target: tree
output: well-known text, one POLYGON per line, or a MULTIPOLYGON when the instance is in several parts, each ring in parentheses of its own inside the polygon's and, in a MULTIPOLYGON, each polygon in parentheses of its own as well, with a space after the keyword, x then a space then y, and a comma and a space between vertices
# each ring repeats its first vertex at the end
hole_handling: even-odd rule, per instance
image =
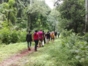
POLYGON ((46 5, 44 1, 34 1, 34 3, 30 6, 29 4, 27 13, 28 15, 28 24, 30 24, 29 30, 30 28, 30 30, 36 27, 41 28, 39 27, 44 27, 46 24, 46 19, 48 14, 50 10, 48 6, 46 5), (36 7, 37 7, 37 8, 36 9, 36 7))
POLYGON ((0 3, 7 2, 9 1, 7 0, 0 0, 0 3))
POLYGON ((84 21, 85 17, 84 19, 85 13, 84 5, 82 4, 84 4, 84 0, 69 0, 71 1, 67 0, 64 0, 63 4, 61 5, 59 9, 61 16, 61 23, 60 21, 61 26, 64 26, 61 24, 64 24, 65 22, 64 29, 68 29, 68 30, 72 29, 74 32, 78 33, 79 32, 83 32, 84 31, 85 19, 84 21))
POLYGON ((85 32, 88 32, 88 0, 85 0, 85 12, 86 10, 85 19, 85 32))
POLYGON ((58 21, 59 23, 58 19, 60 14, 59 13, 56 9, 52 9, 54 10, 51 10, 50 14, 49 14, 47 19, 48 23, 49 29, 56 31, 58 28, 58 21))
POLYGON ((7 19, 9 25, 9 22, 13 23, 11 24, 15 24, 15 14, 16 14, 14 6, 15 2, 15 0, 10 0, 7 2, 2 4, 3 6, 3 8, 2 13, 5 14, 5 15, 7 19))

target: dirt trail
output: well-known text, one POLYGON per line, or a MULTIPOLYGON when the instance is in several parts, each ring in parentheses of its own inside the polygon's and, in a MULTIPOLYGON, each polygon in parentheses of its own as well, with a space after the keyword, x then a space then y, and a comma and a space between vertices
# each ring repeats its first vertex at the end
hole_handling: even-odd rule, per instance
POLYGON ((22 57, 34 52, 34 49, 30 49, 32 50, 30 51, 26 49, 22 51, 21 52, 10 57, 6 59, 2 62, 1 61, 0 66, 17 66, 15 65, 13 64, 15 63, 22 58, 22 57))

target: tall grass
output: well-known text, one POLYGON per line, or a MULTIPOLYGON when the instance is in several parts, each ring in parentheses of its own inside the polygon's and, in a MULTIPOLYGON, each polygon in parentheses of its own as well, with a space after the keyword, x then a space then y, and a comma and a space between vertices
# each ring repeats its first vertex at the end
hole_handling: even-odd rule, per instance
POLYGON ((25 66, 70 66, 70 64, 67 62, 68 56, 67 54, 69 54, 68 49, 67 48, 63 48, 61 49, 61 44, 60 44, 60 40, 57 39, 57 40, 54 41, 54 43, 52 42, 49 43, 50 43, 45 45, 45 46, 38 49, 38 52, 35 52, 36 53, 30 54, 19 62, 23 62, 23 60, 24 60, 25 63, 26 63, 25 66), (24 59, 26 59, 24 60, 24 59), (25 61, 25 60, 27 60, 25 61))
POLYGON ((17 43, 13 44, 4 45, 6 44, 4 44, 0 45, 0 62, 5 59, 17 53, 26 48, 27 48, 26 45, 26 43, 17 43))
POLYGON ((88 49, 87 49, 88 47, 87 42, 79 38, 81 37, 79 36, 74 33, 68 32, 66 35, 64 32, 64 35, 61 34, 60 38, 56 40, 55 40, 54 44, 52 41, 50 44, 45 44, 47 45, 43 48, 40 48, 38 52, 35 53, 28 56, 26 60, 27 60, 26 65, 24 66, 88 66, 88 49))
MULTIPOLYGON (((88 42, 86 40, 80 39, 80 36, 79 36, 74 33, 68 32, 63 32, 65 33, 61 33, 60 37, 53 42, 52 41, 48 44, 44 44, 46 45, 43 47, 38 48, 38 51, 28 55, 28 56, 25 57, 21 59, 18 63, 21 64, 21 63, 25 65, 23 66, 88 66, 88 42)), ((21 47, 22 50, 24 47, 25 46, 23 43, 23 48, 21 47)), ((20 43, 18 48, 20 48, 21 44, 20 43)), ((12 47, 7 47, 9 48, 13 47, 11 46, 12 47)), ((18 45, 14 46, 16 47, 18 45)), ((15 48, 15 49, 13 51, 17 49, 15 48)))

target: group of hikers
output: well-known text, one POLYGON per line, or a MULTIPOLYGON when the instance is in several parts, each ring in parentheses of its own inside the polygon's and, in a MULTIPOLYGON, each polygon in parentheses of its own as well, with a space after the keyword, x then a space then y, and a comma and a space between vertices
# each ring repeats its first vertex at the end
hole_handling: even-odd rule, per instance
POLYGON ((35 45, 34 50, 37 51, 37 47, 39 46, 40 47, 44 47, 45 42, 46 43, 49 43, 50 40, 54 41, 55 37, 57 36, 57 32, 53 31, 51 32, 48 31, 47 33, 43 32, 45 31, 39 30, 40 31, 36 30, 35 31, 32 35, 30 30, 29 32, 28 30, 28 32, 26 36, 27 46, 28 50, 31 50, 31 45, 33 40, 35 43, 35 45))

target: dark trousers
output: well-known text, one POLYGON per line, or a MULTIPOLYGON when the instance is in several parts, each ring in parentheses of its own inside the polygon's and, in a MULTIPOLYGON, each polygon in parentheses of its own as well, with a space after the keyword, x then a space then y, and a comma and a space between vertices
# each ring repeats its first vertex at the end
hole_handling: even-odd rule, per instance
POLYGON ((44 36, 44 43, 46 43, 45 38, 44 36))
POLYGON ((28 44, 27 45, 28 49, 31 47, 31 41, 26 43, 28 44))
POLYGON ((35 44, 35 51, 37 51, 38 40, 34 40, 35 44))

